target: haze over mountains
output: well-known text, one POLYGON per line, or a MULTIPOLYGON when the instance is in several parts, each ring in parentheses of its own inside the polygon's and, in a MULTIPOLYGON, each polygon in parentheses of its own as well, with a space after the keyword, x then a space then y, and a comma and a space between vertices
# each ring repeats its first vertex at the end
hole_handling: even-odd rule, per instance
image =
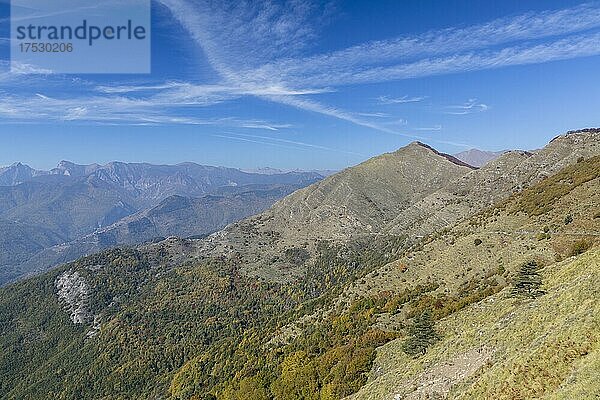
POLYGON ((41 270, 84 255, 90 246, 78 246, 75 252, 65 250, 69 242, 79 240, 124 218, 145 210, 153 215, 173 212, 159 205, 173 196, 180 196, 171 200, 179 205, 179 212, 187 216, 175 226, 155 218, 163 226, 159 228, 127 222, 133 232, 108 239, 106 233, 93 248, 100 249, 121 243, 118 238, 123 238, 123 244, 138 243, 132 237, 143 241, 162 236, 179 235, 202 235, 213 232, 238 219, 266 209, 276 200, 293 191, 321 179, 321 175, 311 172, 292 172, 268 175, 247 173, 236 169, 204 166, 187 163, 172 166, 113 162, 105 165, 79 165, 63 160, 51 171, 38 171, 20 163, 0 169, 0 230, 12 233, 1 238, 0 283, 37 270, 41 270), (37 255, 33 265, 25 263, 40 251, 59 244, 59 255, 50 253, 52 257, 37 255), (202 198, 210 194, 216 198, 202 198))

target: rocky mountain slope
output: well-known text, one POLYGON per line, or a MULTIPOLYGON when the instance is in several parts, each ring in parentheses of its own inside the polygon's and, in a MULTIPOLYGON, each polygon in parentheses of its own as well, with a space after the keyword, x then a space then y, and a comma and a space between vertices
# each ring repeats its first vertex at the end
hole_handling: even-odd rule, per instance
POLYGON ((571 132, 557 137, 542 149, 533 152, 513 151, 507 152, 488 164, 450 183, 443 188, 398 214, 396 218, 388 224, 384 231, 394 234, 401 232, 421 236, 452 225, 466 216, 471 215, 509 196, 577 161, 581 157, 590 157, 600 154, 600 130, 571 132))
POLYGON ((331 176, 316 184, 300 190, 276 203, 270 210, 235 224, 197 244, 199 254, 239 256, 244 262, 245 272, 267 279, 286 279, 303 272, 304 264, 291 262, 284 254, 295 249, 306 251, 308 258, 316 252, 316 245, 319 240, 347 241, 353 239, 375 236, 402 211, 443 187, 449 182, 468 174, 473 168, 450 156, 442 154, 419 142, 414 142, 398 151, 373 158, 361 164, 331 176))
POLYGON ((16 163, 9 166, 4 167, 0 167, 0 186, 10 186, 19 184, 32 179, 37 176, 48 174, 50 172, 44 171, 35 170, 27 165, 20 163, 16 163))
POLYGON ((171 195, 195 197, 213 193, 220 188, 231 186, 238 187, 252 184, 273 185, 271 184, 308 185, 322 178, 319 174, 311 172, 289 172, 269 175, 243 172, 237 169, 199 165, 194 163, 184 163, 176 165, 155 165, 143 163, 132 163, 112 162, 105 165, 79 165, 63 161, 56 168, 50 171, 50 174, 74 177, 84 177, 98 180, 122 189, 135 199, 135 205, 139 204, 143 207, 151 206, 171 195))

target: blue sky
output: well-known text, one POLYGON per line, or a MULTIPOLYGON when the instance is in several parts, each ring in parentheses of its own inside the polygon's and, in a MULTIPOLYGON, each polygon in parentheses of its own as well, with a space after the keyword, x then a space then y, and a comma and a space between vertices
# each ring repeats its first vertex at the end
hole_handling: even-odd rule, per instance
POLYGON ((249 1, 245 2, 164 0, 152 3, 152 73, 148 75, 63 75, 31 71, 36 67, 24 66, 21 73, 9 73, 9 3, 0 2, 0 166, 22 161, 38 168, 51 168, 62 159, 85 163, 117 160, 162 163, 193 162, 247 168, 269 166, 278 168, 339 169, 418 140, 451 154, 473 147, 494 150, 510 148, 533 149, 542 146, 555 135, 571 129, 600 125, 600 2, 538 1, 411 1, 249 1))

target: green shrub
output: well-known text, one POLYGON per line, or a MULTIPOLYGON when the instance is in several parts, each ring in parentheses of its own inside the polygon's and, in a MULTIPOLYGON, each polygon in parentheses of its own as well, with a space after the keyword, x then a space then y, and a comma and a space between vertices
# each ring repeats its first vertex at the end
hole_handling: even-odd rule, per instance
POLYGON ((592 242, 588 241, 584 239, 582 239, 573 243, 569 251, 568 255, 571 256, 576 256, 584 253, 589 250, 592 246, 592 242))
POLYGON ((551 210, 555 201, 567 194, 579 186, 600 177, 600 156, 596 156, 565 168, 558 173, 541 181, 537 184, 524 190, 519 197, 518 201, 512 208, 511 212, 524 212, 531 216, 535 216, 543 214, 551 210))

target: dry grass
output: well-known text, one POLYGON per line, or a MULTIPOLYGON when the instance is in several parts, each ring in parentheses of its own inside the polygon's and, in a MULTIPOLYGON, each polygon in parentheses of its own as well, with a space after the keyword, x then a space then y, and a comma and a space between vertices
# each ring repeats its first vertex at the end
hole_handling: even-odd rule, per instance
POLYGON ((494 355, 490 363, 454 385, 448 394, 450 398, 472 399, 477 398, 510 399, 554 398, 591 398, 600 393, 600 370, 596 369, 600 363, 600 302, 596 301, 600 293, 600 250, 593 250, 575 259, 571 259, 546 268, 543 274, 547 294, 535 300, 515 300, 508 295, 508 289, 443 320, 439 327, 444 339, 433 347, 422 359, 412 360, 402 354, 401 341, 393 341, 380 349, 375 368, 386 372, 363 388, 353 399, 393 398, 395 394, 409 395, 419 388, 402 386, 402 382, 416 380, 441 364, 448 363, 475 349, 493 349, 494 355))

